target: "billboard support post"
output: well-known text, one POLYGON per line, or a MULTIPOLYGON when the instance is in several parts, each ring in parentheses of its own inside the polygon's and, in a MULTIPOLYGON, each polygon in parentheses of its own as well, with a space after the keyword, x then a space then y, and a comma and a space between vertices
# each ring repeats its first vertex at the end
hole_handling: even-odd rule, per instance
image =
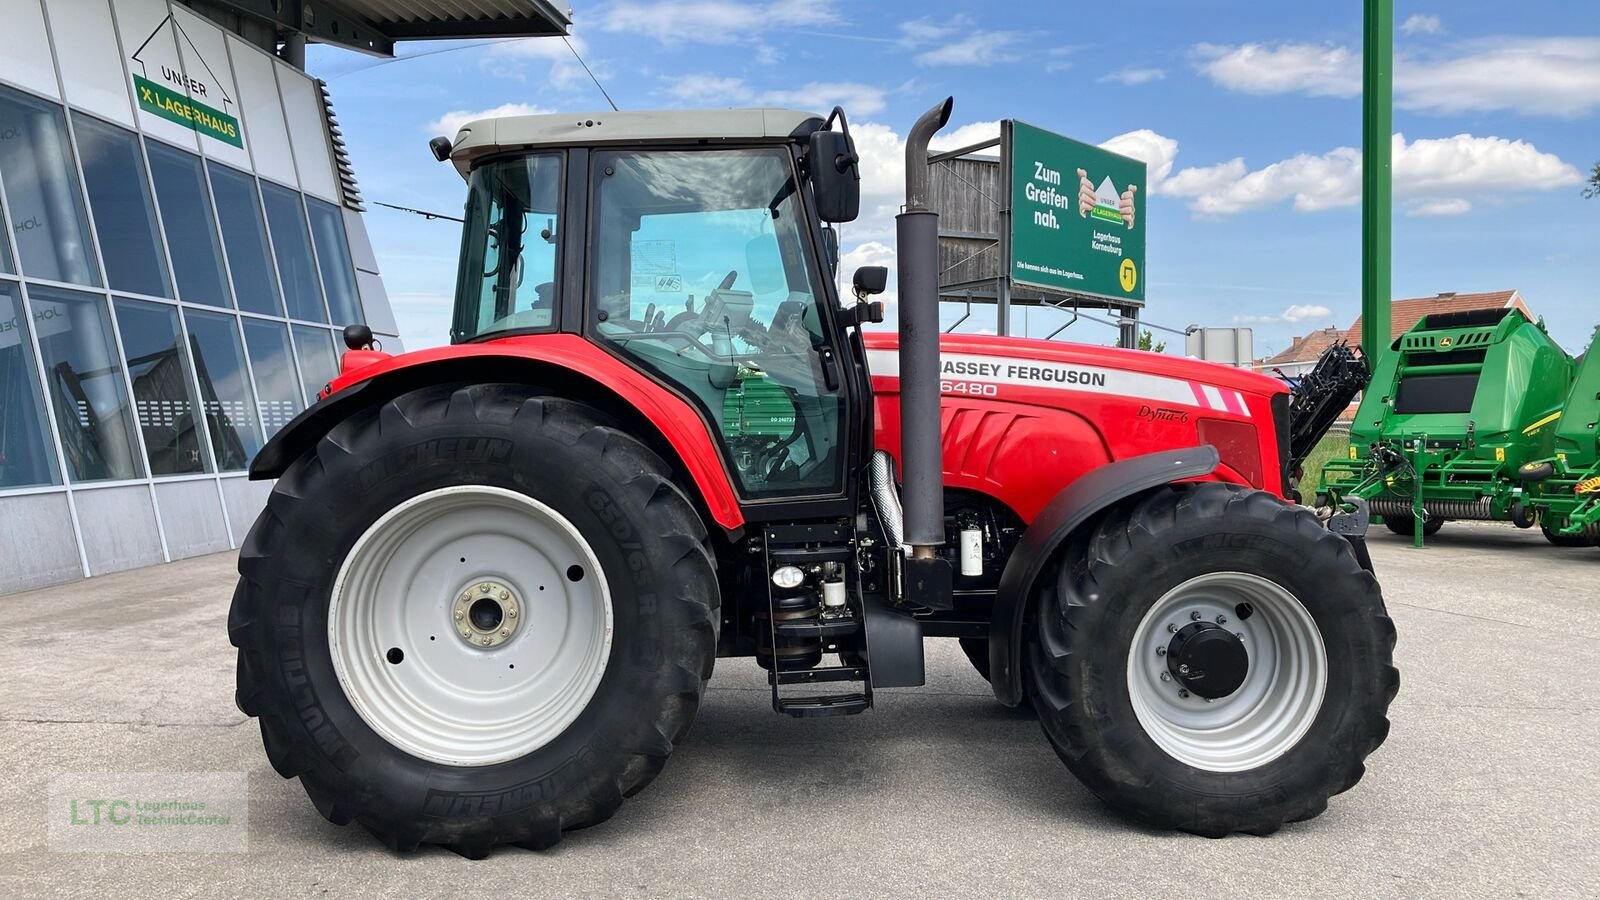
POLYGON ((1393 0, 1365 0, 1363 114, 1362 237, 1362 351, 1373 368, 1390 341, 1392 224, 1392 80, 1393 0))

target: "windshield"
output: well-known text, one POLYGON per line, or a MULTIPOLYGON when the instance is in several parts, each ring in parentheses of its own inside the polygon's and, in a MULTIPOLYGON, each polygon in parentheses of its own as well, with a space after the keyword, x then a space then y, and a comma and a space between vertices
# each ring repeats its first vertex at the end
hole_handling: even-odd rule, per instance
POLYGON ((696 402, 718 433, 746 497, 835 493, 841 489, 840 394, 828 341, 818 310, 823 297, 806 234, 807 224, 791 156, 786 147, 738 150, 597 152, 594 162, 595 193, 590 260, 593 334, 654 375, 674 383, 696 402))
POLYGON ((552 325, 555 286, 558 282, 558 216, 562 179, 561 154, 540 154, 486 163, 473 171, 469 180, 452 342, 461 342, 491 332, 549 329, 552 325))

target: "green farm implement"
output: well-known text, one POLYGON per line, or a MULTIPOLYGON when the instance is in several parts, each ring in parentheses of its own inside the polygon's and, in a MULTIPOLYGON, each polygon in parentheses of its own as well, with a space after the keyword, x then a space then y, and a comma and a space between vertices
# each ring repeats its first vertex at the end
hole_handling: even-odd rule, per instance
POLYGON ((1528 503, 1536 508, 1546 535, 1553 543, 1563 546, 1590 546, 1600 541, 1600 432, 1600 357, 1600 329, 1578 365, 1578 371, 1558 420, 1554 424, 1554 453, 1546 458, 1531 461, 1519 467, 1516 474, 1528 495, 1528 503))
MULTIPOLYGON (((1332 461, 1324 468, 1319 493, 1335 506, 1359 497, 1392 532, 1413 535, 1418 544, 1449 520, 1499 520, 1530 528, 1538 522, 1528 483, 1515 475, 1531 464, 1557 460, 1557 425, 1573 379, 1573 361, 1547 334, 1542 322, 1534 322, 1518 308, 1429 315, 1400 337, 1380 359, 1351 426, 1350 458, 1332 461)), ((1594 460, 1594 436, 1590 429, 1587 460, 1594 460)))

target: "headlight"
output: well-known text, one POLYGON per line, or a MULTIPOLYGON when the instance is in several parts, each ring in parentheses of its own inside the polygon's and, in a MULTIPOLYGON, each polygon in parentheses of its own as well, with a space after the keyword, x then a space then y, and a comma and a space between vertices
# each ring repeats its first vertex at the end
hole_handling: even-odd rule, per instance
POLYGON ((796 566, 788 565, 776 569, 772 575, 772 583, 779 588, 788 590, 797 588, 804 582, 805 576, 803 571, 796 566))

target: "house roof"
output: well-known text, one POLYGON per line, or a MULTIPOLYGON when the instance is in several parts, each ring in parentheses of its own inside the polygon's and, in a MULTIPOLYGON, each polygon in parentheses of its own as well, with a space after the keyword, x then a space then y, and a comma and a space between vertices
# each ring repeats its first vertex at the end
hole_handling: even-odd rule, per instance
MULTIPOLYGON (((1390 341, 1394 340, 1415 326, 1424 316, 1442 313, 1466 312, 1475 310, 1520 308, 1530 319, 1534 318, 1516 289, 1502 291, 1475 293, 1443 293, 1430 297, 1393 300, 1391 308, 1390 341)), ((1360 345, 1362 317, 1358 316, 1352 325, 1344 333, 1344 338, 1353 345, 1360 345)))
POLYGON ((1273 368, 1291 364, 1315 361, 1327 348, 1343 337, 1344 331, 1335 327, 1328 327, 1300 337, 1294 337, 1291 346, 1275 355, 1261 361, 1257 367, 1269 371, 1273 368))

